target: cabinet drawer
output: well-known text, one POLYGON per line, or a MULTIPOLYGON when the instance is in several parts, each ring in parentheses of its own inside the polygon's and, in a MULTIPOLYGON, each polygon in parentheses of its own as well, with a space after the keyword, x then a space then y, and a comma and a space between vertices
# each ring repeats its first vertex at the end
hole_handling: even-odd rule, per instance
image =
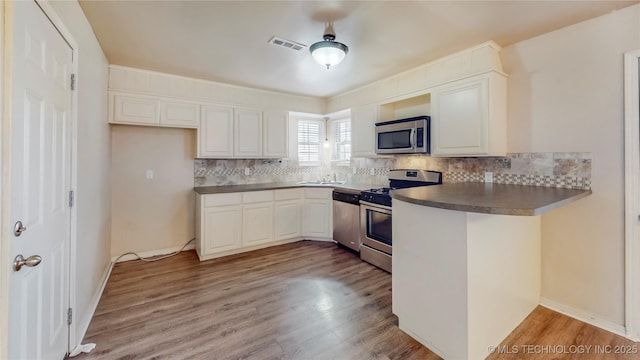
POLYGON ((275 199, 276 201, 283 200, 294 200, 301 199, 303 195, 303 189, 299 188, 294 188, 290 189, 286 189, 276 190, 275 193, 275 199))
POLYGON ((240 204, 242 199, 241 193, 227 193, 223 194, 213 194, 203 195, 204 201, 203 200, 204 207, 210 207, 227 205, 231 205, 240 204))
POLYGON ((273 201, 273 190, 268 190, 266 191, 260 191, 246 192, 242 193, 242 202, 246 204, 246 203, 250 203, 267 202, 273 201))
POLYGON ((327 199, 331 198, 331 196, 333 189, 331 188, 305 188, 304 190, 305 198, 308 199, 327 199))

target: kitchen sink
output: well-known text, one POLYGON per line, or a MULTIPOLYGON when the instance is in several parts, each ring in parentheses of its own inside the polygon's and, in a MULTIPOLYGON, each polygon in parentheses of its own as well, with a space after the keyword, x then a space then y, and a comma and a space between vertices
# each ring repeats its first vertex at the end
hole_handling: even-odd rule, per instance
POLYGON ((297 184, 302 185, 332 185, 343 184, 346 182, 344 181, 334 181, 320 180, 316 180, 314 181, 303 181, 297 182, 297 184))

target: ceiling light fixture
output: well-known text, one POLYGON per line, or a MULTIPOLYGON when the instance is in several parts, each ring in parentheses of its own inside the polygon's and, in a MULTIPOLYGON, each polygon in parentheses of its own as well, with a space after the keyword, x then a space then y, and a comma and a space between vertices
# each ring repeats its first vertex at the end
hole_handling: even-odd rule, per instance
POLYGON ((339 42, 334 41, 336 36, 330 23, 326 28, 323 37, 324 40, 315 43, 310 46, 310 51, 315 61, 322 65, 326 66, 327 69, 340 63, 345 57, 348 51, 348 46, 339 42))

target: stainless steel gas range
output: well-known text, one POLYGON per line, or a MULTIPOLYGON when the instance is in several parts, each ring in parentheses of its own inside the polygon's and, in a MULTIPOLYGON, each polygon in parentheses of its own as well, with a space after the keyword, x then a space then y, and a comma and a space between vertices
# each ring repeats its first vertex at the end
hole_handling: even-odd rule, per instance
POLYGON ((361 191, 360 210, 360 223, 362 244, 360 248, 360 255, 361 259, 389 272, 392 272, 392 199, 389 192, 394 189, 442 184, 442 173, 437 171, 397 169, 389 171, 389 187, 361 191))

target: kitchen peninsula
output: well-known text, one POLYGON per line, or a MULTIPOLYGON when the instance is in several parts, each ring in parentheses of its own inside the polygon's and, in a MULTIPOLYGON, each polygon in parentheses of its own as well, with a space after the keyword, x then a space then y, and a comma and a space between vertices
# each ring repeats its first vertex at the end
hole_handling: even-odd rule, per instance
POLYGON ((490 352, 490 347, 498 345, 539 303, 541 276, 541 214, 589 195, 592 191, 547 187, 482 183, 455 183, 392 191, 394 219, 393 233, 394 245, 392 280, 393 312, 398 316, 400 328, 445 359, 484 359, 490 352))

